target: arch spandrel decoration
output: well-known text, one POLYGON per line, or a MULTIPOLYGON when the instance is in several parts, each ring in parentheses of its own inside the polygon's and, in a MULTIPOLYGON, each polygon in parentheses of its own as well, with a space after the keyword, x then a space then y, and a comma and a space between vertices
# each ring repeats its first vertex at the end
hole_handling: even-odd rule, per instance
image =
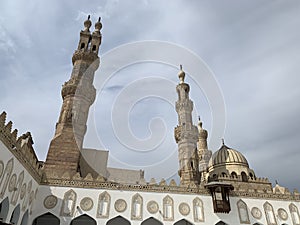
POLYGON ((64 195, 64 196, 63 200, 60 214, 61 216, 65 216, 70 217, 74 215, 75 208, 77 197, 77 196, 76 192, 71 189, 72 190, 67 191, 64 195))
POLYGON ((137 193, 138 194, 136 194, 132 197, 131 210, 131 219, 134 220, 142 220, 143 218, 143 200, 142 196, 137 193))
POLYGON ((14 164, 14 160, 12 157, 7 163, 1 179, 0 184, 1 189, 0 194, 0 198, 3 198, 8 185, 11 174, 13 169, 14 164))
POLYGON ((105 191, 99 195, 98 201, 97 218, 108 218, 109 216, 110 207, 111 199, 110 194, 109 196, 108 192, 105 191))
POLYGON ((20 194, 21 188, 24 178, 24 171, 23 171, 19 174, 17 184, 16 183, 16 188, 13 192, 12 197, 11 204, 16 205, 17 202, 20 194))
POLYGON ((247 204, 242 200, 241 199, 237 202, 237 206, 239 215, 240 223, 243 224, 250 224, 250 222, 248 210, 247 204))
POLYGON ((267 222, 268 225, 277 225, 277 223, 274 212, 272 205, 268 202, 265 202, 263 206, 264 208, 266 218, 267 222))
POLYGON ((163 199, 163 219, 166 221, 173 221, 174 219, 174 202, 172 198, 168 195, 163 199))
POLYGON ((204 216, 204 209, 202 200, 200 198, 196 197, 193 201, 193 208, 194 222, 203 222, 205 221, 204 216))
POLYGON ((300 225, 299 211, 298 210, 297 206, 295 204, 291 203, 289 206, 289 208, 293 224, 294 225, 300 225))

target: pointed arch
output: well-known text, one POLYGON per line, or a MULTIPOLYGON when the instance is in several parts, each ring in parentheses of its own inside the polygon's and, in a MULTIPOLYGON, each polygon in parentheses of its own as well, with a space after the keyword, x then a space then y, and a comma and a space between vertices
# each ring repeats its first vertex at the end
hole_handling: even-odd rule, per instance
POLYGON ((226 222, 220 221, 214 225, 229 225, 225 223, 226 222))
POLYGON ((121 216, 116 216, 118 217, 115 217, 111 219, 108 221, 107 221, 106 225, 121 225, 119 224, 126 225, 131 225, 131 224, 128 220, 121 216))
POLYGON ((204 222, 205 218, 204 220, 204 209, 202 200, 198 197, 196 197, 193 201, 193 208, 194 222, 204 222))
POLYGON ((65 193, 64 196, 61 208, 61 216, 73 216, 75 209, 76 202, 77 198, 77 195, 75 191, 71 189, 65 193))
POLYGON ((0 204, 0 221, 6 221, 9 210, 9 200, 7 196, 0 204))
POLYGON ((12 157, 7 163, 2 177, 0 183, 1 190, 0 193, 0 198, 3 198, 7 187, 9 182, 10 177, 13 169, 14 164, 14 160, 12 157))
POLYGON ((142 225, 162 225, 164 224, 160 221, 152 217, 147 218, 149 219, 144 220, 141 224, 142 225))
POLYGON ((22 184, 24 179, 24 171, 23 171, 19 174, 18 179, 16 186, 16 190, 15 188, 13 191, 11 203, 14 205, 16 205, 21 189, 22 184))
POLYGON ((264 208, 266 218, 268 225, 277 225, 277 224, 274 212, 272 205, 268 202, 265 202, 263 206, 264 208))
POLYGON ((289 206, 290 213, 292 218, 293 225, 299 225, 300 223, 299 212, 297 206, 295 204, 291 203, 289 206))
POLYGON ((48 212, 34 219, 33 223, 31 224, 34 225, 60 225, 60 221, 59 218, 52 214, 53 213, 48 212))
POLYGON ((143 216, 143 200, 142 196, 137 193, 138 194, 136 194, 132 197, 131 210, 131 219, 134 220, 142 220, 143 216))
POLYGON ((108 218, 109 216, 110 206, 111 198, 108 192, 104 191, 99 195, 98 202, 97 217, 100 218, 108 218))
POLYGON ((71 221, 70 225, 97 225, 96 219, 95 221, 93 218, 86 214, 84 214, 75 218, 71 221))
POLYGON ((174 219, 174 202, 172 198, 168 195, 163 199, 163 216, 164 220, 169 221, 173 221, 174 219))
POLYGON ((185 219, 182 219, 180 220, 173 224, 176 225, 194 225, 192 223, 185 219))
POLYGON ((19 204, 15 207, 14 211, 13 211, 10 219, 10 223, 13 224, 17 224, 20 216, 20 206, 19 204))
POLYGON ((27 209, 26 211, 23 215, 21 222, 21 224, 19 225, 27 225, 28 224, 28 220, 29 214, 27 209))
POLYGON ((255 223, 252 225, 264 225, 260 223, 259 223, 255 223))
POLYGON ((237 202, 237 206, 239 215, 240 223, 243 224, 249 224, 250 222, 248 210, 247 204, 242 200, 241 199, 237 202))

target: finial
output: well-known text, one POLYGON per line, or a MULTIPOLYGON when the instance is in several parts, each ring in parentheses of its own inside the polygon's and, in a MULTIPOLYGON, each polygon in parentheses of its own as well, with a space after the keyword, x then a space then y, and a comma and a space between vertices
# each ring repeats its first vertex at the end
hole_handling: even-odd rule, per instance
POLYGON ((222 140, 222 145, 225 145, 225 142, 223 137, 222 140))
POLYGON ((200 116, 198 116, 198 129, 201 130, 202 128, 202 122, 200 118, 200 116))
POLYGON ((96 33, 100 34, 100 31, 102 27, 102 23, 99 21, 101 21, 101 17, 99 17, 98 20, 95 25, 95 29, 94 33, 96 33))
POLYGON ((89 28, 90 28, 92 24, 90 20, 90 15, 88 15, 88 19, 84 22, 84 27, 85 27, 84 31, 87 32, 89 32, 89 28))
POLYGON ((99 17, 98 20, 99 23, 101 21, 101 17, 99 17))
POLYGON ((182 68, 182 66, 180 63, 180 71, 178 75, 180 80, 180 84, 183 83, 184 83, 185 73, 182 68))

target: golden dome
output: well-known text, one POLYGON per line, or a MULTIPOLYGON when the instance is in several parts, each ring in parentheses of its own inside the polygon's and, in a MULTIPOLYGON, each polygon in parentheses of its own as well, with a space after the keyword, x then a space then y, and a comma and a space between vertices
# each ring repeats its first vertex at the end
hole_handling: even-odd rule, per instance
POLYGON ((249 165, 245 157, 238 151, 230 148, 225 145, 222 145, 222 146, 218 151, 213 154, 209 162, 208 166, 211 167, 211 166, 226 165, 230 164, 233 165, 243 165, 247 167, 249 167, 249 165))

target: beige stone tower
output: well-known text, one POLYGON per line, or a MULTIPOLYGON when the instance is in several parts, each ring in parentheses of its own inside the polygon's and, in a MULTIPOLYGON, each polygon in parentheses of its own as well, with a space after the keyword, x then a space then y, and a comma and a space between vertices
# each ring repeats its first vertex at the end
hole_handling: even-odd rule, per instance
POLYGON ((98 52, 102 37, 100 32, 102 25, 99 18, 98 22, 95 25, 95 29, 92 34, 89 30, 92 24, 89 17, 84 23, 84 29, 80 33, 79 45, 72 58, 73 68, 69 81, 65 82, 61 91, 63 102, 58 122, 57 121, 55 135, 51 142, 45 164, 46 176, 49 171, 63 172, 67 171, 71 173, 80 172, 78 167, 84 136, 86 132, 86 125, 89 109, 89 108, 94 101, 96 94, 96 90, 93 84, 94 74, 99 65, 99 61, 98 52))
POLYGON ((207 140, 208 134, 207 130, 203 129, 202 124, 202 122, 199 116, 198 127, 198 134, 199 132, 197 146, 198 151, 199 163, 199 170, 201 177, 201 182, 205 182, 205 179, 207 171, 209 161, 212 155, 212 151, 208 150, 207 140))
POLYGON ((181 82, 177 85, 176 90, 178 94, 178 100, 176 103, 176 110, 178 114, 178 119, 179 125, 175 129, 175 140, 178 145, 179 163, 179 169, 180 183, 183 185, 195 184, 198 185, 200 181, 199 166, 199 160, 197 150, 198 131, 197 127, 193 125, 192 118, 193 102, 189 98, 189 94, 190 88, 188 84, 184 82, 185 74, 180 65, 180 71, 178 75, 181 82))

